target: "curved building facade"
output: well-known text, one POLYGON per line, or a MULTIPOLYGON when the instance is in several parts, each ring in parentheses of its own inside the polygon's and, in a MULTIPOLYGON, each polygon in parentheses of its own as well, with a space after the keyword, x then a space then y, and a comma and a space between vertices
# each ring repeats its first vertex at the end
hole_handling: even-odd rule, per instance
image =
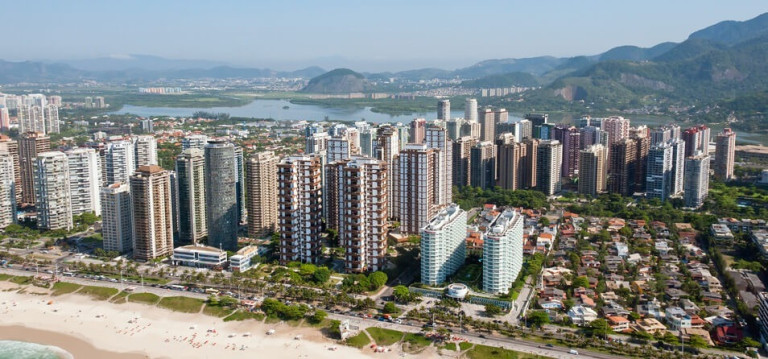
POLYGON ((209 235, 208 244, 211 246, 228 250, 237 250, 238 207, 236 187, 237 183, 236 176, 235 148, 233 144, 223 141, 210 140, 205 147, 205 181, 206 215, 209 235))

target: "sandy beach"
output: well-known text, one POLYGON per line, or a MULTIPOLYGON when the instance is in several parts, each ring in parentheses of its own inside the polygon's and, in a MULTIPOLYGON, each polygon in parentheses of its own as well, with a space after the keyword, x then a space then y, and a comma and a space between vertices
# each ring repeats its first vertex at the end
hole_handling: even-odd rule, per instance
POLYGON ((58 346, 72 353, 76 359, 105 357, 123 359, 152 358, 251 358, 255 356, 271 358, 326 358, 355 357, 398 358, 396 351, 381 354, 339 345, 323 336, 319 330, 306 327, 293 327, 284 323, 266 324, 254 321, 224 322, 220 319, 202 314, 185 314, 136 303, 113 304, 103 301, 96 301, 82 295, 72 294, 54 297, 37 288, 37 294, 21 294, 9 289, 13 284, 5 282, 0 293, 0 311, 3 321, 0 331, 0 338, 35 342, 41 344, 58 346), (265 334, 271 329, 276 330, 274 335, 265 334))

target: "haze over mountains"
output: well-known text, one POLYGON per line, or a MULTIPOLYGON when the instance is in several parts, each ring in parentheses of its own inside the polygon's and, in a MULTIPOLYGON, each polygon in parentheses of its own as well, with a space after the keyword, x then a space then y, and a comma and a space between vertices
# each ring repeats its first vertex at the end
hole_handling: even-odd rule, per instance
POLYGON ((320 78, 326 71, 316 66, 294 71, 276 71, 268 69, 232 67, 221 63, 202 60, 170 60, 152 56, 136 55, 54 63, 0 61, 0 83, 35 82, 67 82, 85 80, 137 82, 167 79, 287 77, 317 78, 304 90, 310 92, 326 92, 325 87, 333 88, 332 92, 346 91, 353 92, 375 90, 367 83, 392 78, 401 80, 462 79, 466 87, 543 86, 542 93, 561 97, 566 100, 613 101, 654 94, 676 97, 717 98, 727 94, 768 91, 768 13, 746 21, 724 21, 693 33, 682 43, 662 43, 652 47, 620 46, 597 55, 560 58, 547 56, 517 59, 494 59, 482 61, 468 67, 452 70, 430 68, 388 73, 363 73, 365 82, 352 71, 338 76, 339 72, 320 78), (329 79, 343 79, 345 84, 337 84, 329 79))

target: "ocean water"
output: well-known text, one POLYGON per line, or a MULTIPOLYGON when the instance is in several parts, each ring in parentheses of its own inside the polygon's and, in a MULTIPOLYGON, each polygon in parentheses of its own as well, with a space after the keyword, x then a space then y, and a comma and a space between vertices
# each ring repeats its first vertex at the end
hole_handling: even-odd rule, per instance
POLYGON ((0 359, 71 359, 75 358, 71 354, 60 348, 53 346, 48 346, 34 343, 6 340, 0 340, 0 359))

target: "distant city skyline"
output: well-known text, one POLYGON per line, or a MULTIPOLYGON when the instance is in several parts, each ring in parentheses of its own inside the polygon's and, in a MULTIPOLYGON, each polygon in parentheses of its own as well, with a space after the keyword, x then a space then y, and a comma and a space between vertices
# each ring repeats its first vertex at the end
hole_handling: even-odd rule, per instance
POLYGON ((695 3, 659 1, 635 2, 590 1, 584 2, 544 2, 485 0, 476 2, 442 1, 407 2, 399 0, 373 3, 338 0, 325 1, 251 2, 238 0, 221 3, 194 1, 165 1, 103 2, 89 0, 74 2, 51 2, 39 7, 25 6, 3 1, 6 8, 13 8, 15 13, 4 20, 5 29, 21 29, 24 40, 5 46, 1 58, 8 61, 57 61, 145 54, 174 59, 198 59, 216 61, 236 66, 267 67, 279 70, 292 70, 313 65, 326 68, 349 67, 359 71, 395 71, 425 67, 452 69, 468 66, 478 61, 488 59, 551 56, 561 57, 598 54, 616 46, 627 45, 647 47, 668 41, 683 42, 690 33, 725 20, 743 21, 755 17, 768 10, 765 2, 754 0, 741 1, 736 3, 707 0, 695 3), (36 26, 28 26, 32 18, 36 26))

